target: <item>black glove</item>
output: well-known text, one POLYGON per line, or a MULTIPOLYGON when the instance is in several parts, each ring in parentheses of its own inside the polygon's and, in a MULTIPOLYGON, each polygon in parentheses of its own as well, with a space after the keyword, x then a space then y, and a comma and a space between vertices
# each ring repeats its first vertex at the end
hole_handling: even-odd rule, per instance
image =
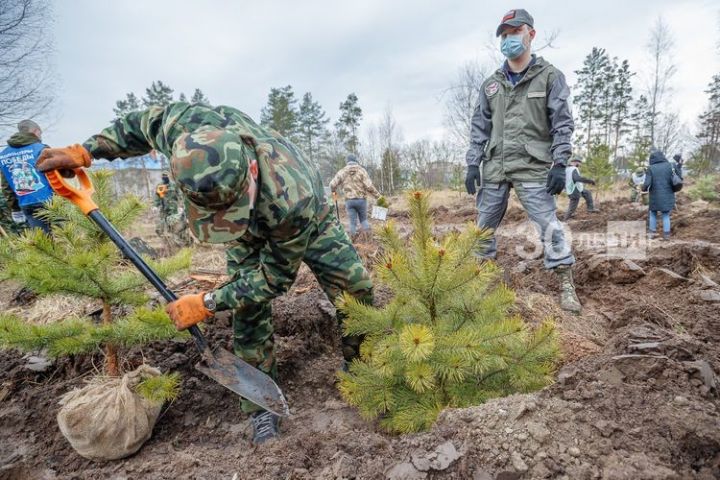
POLYGON ((475 186, 480 185, 481 179, 480 171, 479 166, 475 165, 469 165, 468 168, 465 183, 466 189, 468 194, 475 195, 477 190, 475 186))
POLYGON ((597 183, 593 180, 589 180, 588 184, 589 183, 591 185, 595 186, 596 184, 597 183))
POLYGON ((566 178, 566 174, 565 172, 566 166, 562 164, 555 164, 550 170, 547 177, 546 189, 547 193, 552 195, 556 195, 561 193, 565 187, 566 178))

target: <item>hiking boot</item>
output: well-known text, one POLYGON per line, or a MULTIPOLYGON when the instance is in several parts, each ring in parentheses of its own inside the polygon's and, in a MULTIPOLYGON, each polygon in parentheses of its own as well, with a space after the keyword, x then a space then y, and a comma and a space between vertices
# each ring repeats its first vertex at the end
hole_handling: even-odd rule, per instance
POLYGON ((268 411, 262 410, 251 414, 250 419, 253 429, 253 444, 258 445, 275 438, 279 437, 279 427, 278 429, 279 420, 278 416, 268 411))
POLYGON ((565 265, 554 268, 560 282, 561 288, 560 305, 563 310, 575 313, 580 313, 582 309, 580 302, 576 294, 573 279, 571 267, 565 265))
POLYGON ((671 240, 670 239, 670 232, 663 232, 662 236, 662 240, 667 241, 671 240))
POLYGON ((657 237, 657 233, 652 231, 648 231, 647 234, 647 238, 650 240, 652 240, 656 238, 657 237))
POLYGON ((600 210, 596 208, 591 208, 593 209, 588 209, 587 212, 590 213, 600 213, 600 210))

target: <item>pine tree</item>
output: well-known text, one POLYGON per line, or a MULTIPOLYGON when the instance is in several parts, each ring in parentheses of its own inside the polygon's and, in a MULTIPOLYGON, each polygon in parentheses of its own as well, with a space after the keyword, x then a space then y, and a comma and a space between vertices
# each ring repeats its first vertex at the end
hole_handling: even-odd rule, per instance
POLYGON ((310 159, 315 159, 319 154, 322 147, 321 143, 327 134, 327 130, 326 126, 329 121, 324 111, 319 103, 313 100, 311 93, 307 92, 303 96, 299 109, 298 116, 298 132, 299 142, 303 151, 307 154, 310 159))
POLYGON ((359 143, 358 132, 362 115, 362 110, 358 103, 358 96, 354 93, 350 93, 345 101, 340 104, 340 116, 335 125, 336 130, 339 138, 343 143, 348 152, 358 154, 359 148, 359 143))
MULTIPOLYGON (((53 357, 89 353, 102 349, 105 353, 105 374, 116 377, 123 372, 119 349, 145 344, 153 341, 186 337, 176 331, 162 307, 151 309, 145 307, 149 300, 147 281, 136 269, 127 263, 113 243, 75 206, 60 196, 55 196, 46 206, 42 216, 53 224, 51 236, 38 229, 30 229, 20 236, 3 240, 0 244, 0 259, 3 277, 18 281, 40 295, 59 294, 91 298, 102 302, 102 324, 97 324, 86 318, 68 318, 60 322, 43 325, 31 325, 12 314, 0 314, 0 347, 30 351, 44 348, 53 357)), ((118 200, 113 192, 110 172, 100 171, 91 174, 96 191, 94 199, 110 222, 121 232, 132 226, 145 208, 139 199, 133 196, 126 196, 118 200)), ((173 257, 157 262, 147 261, 162 278, 189 267, 190 250, 183 250, 173 257)), ((165 388, 165 392, 171 396, 174 388, 165 388)), ((177 375, 174 380, 165 378, 177 386, 177 375)))
POLYGON ((508 314, 514 302, 514 293, 498 280, 499 270, 493 262, 479 262, 475 256, 490 234, 471 224, 461 233, 449 233, 441 242, 433 237, 428 193, 416 192, 408 194, 413 231, 407 246, 391 220, 378 232, 386 254, 375 270, 380 281, 387 284, 395 296, 383 309, 367 306, 346 294, 338 306, 347 317, 344 328, 346 335, 366 335, 361 347, 361 357, 350 364, 348 372, 340 373, 339 391, 367 419, 380 418, 380 425, 392 432, 411 432, 429 428, 444 407, 465 407, 482 403, 489 399, 517 392, 533 391, 550 383, 558 351, 554 327, 548 319, 535 329, 529 328, 519 316, 508 314))
POLYGON ((211 105, 210 104, 209 100, 202 91, 198 88, 196 88, 192 96, 190 103, 203 105, 207 106, 211 105))
POLYGON ((593 47, 591 53, 586 56, 581 69, 575 72, 578 76, 576 88, 577 92, 573 99, 578 111, 578 115, 583 125, 582 129, 586 143, 586 148, 588 152, 597 135, 596 130, 602 118, 603 107, 608 102, 604 101, 608 91, 607 84, 607 75, 611 61, 605 49, 593 47))
POLYGON ((693 153, 686 165, 692 176, 711 176, 716 173, 717 169, 715 163, 705 154, 701 147, 701 149, 693 153))
POLYGON ((628 166, 631 170, 635 170, 636 168, 646 166, 648 162, 651 147, 650 128, 652 114, 650 108, 648 100, 644 95, 640 95, 633 105, 632 112, 630 115, 630 126, 632 137, 630 144, 630 153, 628 156, 628 166))
POLYGON ((268 101, 266 106, 262 108, 261 115, 261 124, 273 129, 285 137, 292 140, 297 132, 298 124, 297 99, 296 99, 291 85, 280 88, 272 88, 268 97, 268 101))
POLYGON ((717 201, 720 196, 718 193, 717 188, 720 183, 720 178, 716 175, 702 175, 697 180, 695 184, 688 190, 688 194, 692 200, 698 200, 698 199, 710 202, 717 201))
POLYGON ((712 166, 717 167, 720 163, 720 73, 713 76, 707 90, 704 92, 708 94, 708 105, 704 112, 699 116, 700 129, 697 136, 701 143, 700 150, 701 156, 709 162, 712 166))
POLYGON ((182 92, 179 96, 178 100, 181 102, 188 102, 186 95, 183 93, 182 92))
POLYGON ((608 145, 604 144, 594 144, 588 153, 586 161, 582 168, 583 170, 583 176, 595 180, 597 190, 603 192, 608 190, 612 185, 616 177, 616 172, 610 160, 610 149, 608 145))
POLYGON ((631 79, 635 75, 630 69, 629 62, 624 59, 620 66, 617 67, 611 93, 612 103, 611 123, 612 135, 612 153, 614 158, 617 158, 617 153, 623 136, 629 132, 631 107, 632 101, 632 90, 631 79))
POLYGON ((141 109, 139 100, 137 98, 133 92, 126 94, 126 98, 124 100, 120 100, 116 102, 116 107, 113 108, 113 112, 115 115, 115 119, 120 119, 132 112, 137 111, 141 109))
POLYGON ((611 60, 608 55, 608 61, 604 66, 601 75, 602 80, 601 85, 601 104, 599 110, 599 121, 602 126, 602 141, 606 144, 610 145, 610 141, 615 110, 614 95, 614 87, 617 80, 617 68, 618 70, 617 58, 613 57, 611 60))
POLYGON ((168 105, 173 102, 173 89, 161 81, 154 81, 148 89, 147 87, 145 96, 142 100, 143 104, 146 108, 153 106, 159 106, 163 107, 168 105))

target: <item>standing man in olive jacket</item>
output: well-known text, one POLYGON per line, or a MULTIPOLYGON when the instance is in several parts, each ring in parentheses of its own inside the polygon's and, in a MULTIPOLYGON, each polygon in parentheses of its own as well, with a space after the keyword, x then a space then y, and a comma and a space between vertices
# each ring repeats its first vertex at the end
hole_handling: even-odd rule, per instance
MULTIPOLYGON (((516 9, 508 12, 502 19, 496 33, 501 39, 501 51, 508 61, 483 83, 479 102, 472 119, 470 146, 466 156, 467 170, 466 187, 469 194, 476 194, 476 186, 480 187, 477 197, 479 226, 495 229, 500 225, 507 208, 510 188, 515 188, 518 197, 528 215, 538 230, 544 249, 544 265, 557 273, 562 288, 560 305, 563 309, 577 313, 581 311, 581 305, 576 295, 571 268, 575 260, 556 215, 555 196, 565 188, 565 169, 572 152, 571 140, 574 124, 569 102, 570 92, 562 72, 543 59, 531 53, 531 44, 535 36, 534 20, 526 10, 516 9)), ((494 237, 489 247, 483 255, 489 258, 496 257, 496 242, 494 237)))

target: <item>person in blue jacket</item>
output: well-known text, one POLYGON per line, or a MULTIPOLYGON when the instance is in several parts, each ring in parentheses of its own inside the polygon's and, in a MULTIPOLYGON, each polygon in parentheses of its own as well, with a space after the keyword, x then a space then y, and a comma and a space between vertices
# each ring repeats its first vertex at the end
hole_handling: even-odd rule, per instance
POLYGON ((642 187, 642 191, 649 191, 649 214, 648 225, 649 235, 652 239, 655 236, 657 228, 657 212, 660 212, 662 216, 663 240, 669 240, 671 228, 670 217, 670 212, 675 206, 675 193, 672 180, 673 172, 673 167, 661 151, 656 150, 651 153, 649 162, 650 164, 646 172, 645 181, 642 187))
POLYGON ((23 120, 18 125, 18 131, 8 139, 8 145, 0 154, 0 174, 2 175, 3 193, 12 212, 12 220, 17 224, 24 224, 32 228, 40 228, 49 234, 49 226, 47 222, 37 216, 38 210, 54 195, 45 174, 37 171, 35 164, 40 154, 46 146, 41 142, 42 132, 38 124, 31 120, 23 120))

